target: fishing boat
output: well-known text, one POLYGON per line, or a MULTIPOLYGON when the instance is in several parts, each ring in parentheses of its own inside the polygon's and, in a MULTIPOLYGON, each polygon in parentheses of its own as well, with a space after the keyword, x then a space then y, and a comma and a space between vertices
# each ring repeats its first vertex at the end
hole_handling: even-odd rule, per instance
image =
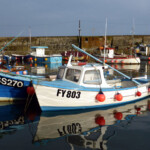
POLYGON ((150 61, 150 45, 148 44, 149 45, 144 45, 140 44, 140 45, 136 47, 136 53, 140 58, 141 60, 146 61, 150 61))
POLYGON ((71 50, 69 51, 65 51, 61 53, 63 62, 66 64, 67 64, 69 59, 70 55, 73 55, 72 61, 75 63, 80 63, 78 64, 82 63, 81 64, 84 62, 85 64, 89 59, 89 57, 87 55, 80 52, 75 51, 71 50))
MULTIPOLYGON (((81 66, 75 66, 71 65, 71 57, 70 60, 66 66, 60 67, 55 81, 33 81, 33 84, 38 101, 42 111, 49 111, 72 110, 77 109, 100 108, 105 108, 124 104, 143 99, 149 96, 150 86, 149 88, 150 83, 147 79, 143 79, 139 78, 133 79, 108 65, 109 64, 104 64, 93 63, 81 66), (108 68, 108 67, 114 70, 125 77, 122 79, 117 79, 107 80, 104 74, 104 70, 108 68)), ((84 53, 97 61, 102 62, 100 60, 88 53, 74 45, 72 45, 75 49, 79 51, 84 53)))
POLYGON ((18 68, 18 70, 11 70, 11 72, 7 69, 0 69, 0 102, 16 101, 27 100, 27 98, 33 97, 35 94, 34 88, 33 88, 32 84, 32 80, 44 80, 46 77, 43 75, 31 75, 26 72, 26 70, 22 71, 22 70, 18 68))
POLYGON ((95 54, 95 56, 101 60, 103 60, 107 63, 112 64, 140 64, 140 57, 135 56, 133 55, 119 54, 115 54, 114 50, 116 49, 107 47, 105 48, 100 48, 99 51, 100 49, 100 54, 95 54))
POLYGON ((6 65, 2 65, 2 67, 0 67, 0 72, 9 73, 15 74, 20 75, 18 74, 23 75, 27 75, 28 73, 28 71, 25 66, 19 65, 21 66, 16 66, 6 65))
POLYGON ((30 54, 26 55, 24 59, 27 60, 33 61, 34 63, 37 62, 38 64, 38 62, 42 63, 40 62, 45 63, 58 63, 60 67, 62 64, 62 58, 61 54, 46 55, 45 53, 45 49, 49 47, 45 46, 31 46, 31 50, 30 54))
POLYGON ((19 75, 6 73, 0 73, 0 102, 5 101, 7 101, 26 100, 28 96, 28 92, 27 91, 28 87, 30 87, 30 80, 31 82, 30 78, 23 77, 19 75))

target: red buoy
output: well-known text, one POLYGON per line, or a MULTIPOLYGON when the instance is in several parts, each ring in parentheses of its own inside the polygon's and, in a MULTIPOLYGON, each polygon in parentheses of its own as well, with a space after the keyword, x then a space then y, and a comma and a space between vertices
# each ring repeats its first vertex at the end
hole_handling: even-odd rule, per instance
POLYGON ((141 96, 143 94, 139 91, 137 91, 136 94, 136 96, 141 96))
POLYGON ((32 86, 28 86, 27 88, 27 92, 29 95, 33 95, 35 92, 34 87, 32 86))
POLYGON ((28 118, 30 121, 34 121, 36 116, 38 115, 35 113, 31 113, 28 115, 28 118))
POLYGON ((134 109, 138 110, 137 111, 136 114, 141 114, 141 109, 142 108, 138 107, 134 109))
POLYGON ((104 117, 100 116, 99 116, 95 118, 95 123, 101 126, 104 126, 105 125, 105 121, 104 117))
POLYGON ((103 92, 101 90, 96 96, 96 100, 98 100, 100 102, 104 102, 105 100, 105 96, 103 92))
POLYGON ((118 101, 121 101, 123 98, 122 94, 118 93, 115 95, 115 99, 118 101))
POLYGON ((113 61, 115 60, 111 60, 111 63, 115 62, 113 61))
POLYGON ((118 120, 122 120, 123 116, 124 115, 120 112, 116 112, 114 115, 114 117, 118 120))
POLYGON ((115 65, 115 69, 118 69, 118 65, 115 65))
POLYGON ((136 108, 137 111, 141 111, 141 108, 139 107, 136 108))

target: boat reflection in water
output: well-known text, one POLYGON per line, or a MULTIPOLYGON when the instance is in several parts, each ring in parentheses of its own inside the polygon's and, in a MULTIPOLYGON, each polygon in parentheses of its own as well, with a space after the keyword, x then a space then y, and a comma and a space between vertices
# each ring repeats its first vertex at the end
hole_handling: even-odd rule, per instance
POLYGON ((8 102, 1 102, 0 105, 0 132, 1 134, 5 133, 5 134, 9 132, 13 132, 14 130, 19 129, 20 125, 23 125, 25 123, 24 116, 22 111, 24 107, 24 106, 25 105, 20 103, 16 104, 8 102))
MULTIPOLYGON (((112 139, 110 138, 115 137, 118 130, 118 129, 114 127, 122 127, 124 128, 131 124, 134 119, 140 116, 145 115, 147 114, 150 107, 150 99, 147 99, 134 103, 104 110, 81 111, 67 111, 56 113, 58 112, 42 112, 41 114, 36 133, 33 139, 33 143, 37 145, 51 145, 51 142, 57 141, 58 139, 63 138, 65 141, 64 145, 68 144, 71 148, 73 150, 75 146, 77 148, 75 149, 83 148, 100 149, 104 149, 106 150, 108 147, 108 142, 112 139)), ((129 139, 125 140, 129 141, 129 139)))
POLYGON ((23 127, 31 122, 34 123, 32 122, 36 120, 39 120, 35 117, 38 116, 40 113, 39 109, 37 112, 37 109, 34 109, 34 113, 33 111, 31 111, 32 109, 29 107, 26 107, 26 103, 23 101, 18 102, 19 101, 15 102, 1 102, 0 105, 0 137, 1 137, 7 134, 14 133, 18 130, 21 130, 25 128, 23 127), (30 112, 29 113, 29 108, 30 108, 30 112), (36 113, 35 111, 36 110, 36 113))

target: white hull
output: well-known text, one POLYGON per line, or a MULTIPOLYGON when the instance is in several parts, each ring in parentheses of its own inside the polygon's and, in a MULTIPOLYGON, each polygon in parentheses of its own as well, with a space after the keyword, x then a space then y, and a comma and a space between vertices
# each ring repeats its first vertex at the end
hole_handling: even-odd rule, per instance
MULTIPOLYGON (((105 63, 114 64, 139 64, 141 62, 139 57, 125 58, 116 58, 118 57, 114 58, 107 58, 106 56, 105 61, 107 62, 105 63)), ((104 58, 100 57, 101 60, 105 59, 104 58)))
POLYGON ((113 89, 109 89, 106 91, 102 90, 106 98, 104 102, 100 102, 95 98, 98 93, 98 88, 97 91, 92 91, 74 90, 66 89, 60 88, 62 89, 57 88, 39 85, 34 85, 34 86, 38 100, 40 106, 43 111, 50 110, 56 110, 75 109, 81 109, 99 107, 107 107, 115 105, 119 105, 122 104, 127 103, 145 98, 145 97, 149 96, 148 89, 147 85, 146 84, 139 87, 138 88, 138 89, 134 87, 130 88, 118 89, 111 90, 113 89), (122 101, 118 101, 113 98, 118 91, 123 97, 122 101), (141 96, 137 96, 135 92, 139 91, 142 93, 141 96))

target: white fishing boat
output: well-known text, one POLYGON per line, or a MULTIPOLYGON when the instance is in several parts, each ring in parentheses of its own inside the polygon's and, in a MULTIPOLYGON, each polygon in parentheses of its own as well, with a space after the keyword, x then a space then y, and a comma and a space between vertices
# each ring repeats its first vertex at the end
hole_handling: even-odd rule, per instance
MULTIPOLYGON (((58 73, 56 81, 33 81, 33 85, 37 96, 38 101, 42 111, 53 111, 79 109, 98 108, 96 107, 102 108, 120 105, 143 99, 149 96, 150 87, 149 86, 150 84, 147 79, 135 78, 137 79, 132 79, 128 76, 122 73, 108 65, 107 64, 103 65, 97 63, 93 64, 89 64, 81 66, 75 66, 71 65, 71 59, 66 66, 60 67, 58 73), (128 79, 117 79, 109 80, 105 79, 104 70, 109 67, 116 71, 128 79)), ((101 61, 88 53, 77 47, 74 44, 73 47, 79 51, 83 52, 97 61, 101 62, 101 61)))
POLYGON ((125 55, 121 54, 123 55, 119 54, 121 55, 116 55, 114 51, 116 50, 114 48, 110 48, 106 47, 105 49, 103 48, 104 49, 100 49, 100 54, 96 54, 95 56, 101 60, 104 60, 105 58, 105 62, 111 64, 140 64, 141 60, 140 62, 140 57, 139 57, 132 55, 127 55, 123 54, 125 55))
MULTIPOLYGON (((136 53, 132 50, 135 50, 132 48, 130 49, 130 53, 129 55, 125 54, 121 53, 123 54, 115 54, 115 49, 111 47, 107 47, 106 45, 107 41, 106 43, 107 39, 106 40, 107 27, 107 18, 106 20, 105 35, 105 40, 104 47, 101 48, 100 46, 99 50, 100 50, 99 54, 96 54, 97 57, 101 60, 102 60, 107 63, 114 64, 140 64, 140 58, 136 56, 136 54, 133 55, 132 52, 136 53)), ((133 43, 132 47, 134 44, 134 39, 132 45, 133 43)), ((133 35, 132 35, 133 37, 135 36, 133 35)), ((134 31, 133 32, 134 34, 134 31)))

